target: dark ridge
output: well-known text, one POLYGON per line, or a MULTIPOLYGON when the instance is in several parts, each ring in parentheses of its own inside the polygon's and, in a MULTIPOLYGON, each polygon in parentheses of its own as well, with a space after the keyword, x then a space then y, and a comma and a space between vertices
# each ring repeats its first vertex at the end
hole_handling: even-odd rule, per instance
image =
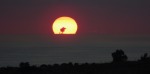
POLYGON ((39 66, 34 65, 30 65, 30 63, 28 62, 21 62, 19 65, 19 67, 1 67, 0 70, 0 74, 150 74, 150 58, 146 52, 139 60, 135 61, 127 61, 127 57, 123 50, 119 49, 112 53, 113 61, 109 63, 84 63, 82 64, 69 62, 69 63, 56 64, 50 65, 43 64, 39 66))

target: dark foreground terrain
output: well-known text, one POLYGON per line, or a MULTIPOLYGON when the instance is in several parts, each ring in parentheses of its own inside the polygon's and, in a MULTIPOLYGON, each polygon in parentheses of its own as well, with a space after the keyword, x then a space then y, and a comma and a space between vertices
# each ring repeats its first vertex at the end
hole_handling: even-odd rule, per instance
POLYGON ((94 63, 90 64, 86 63, 82 64, 74 63, 75 64, 69 63, 65 63, 60 65, 56 64, 52 65, 44 65, 44 64, 40 66, 31 66, 27 63, 20 63, 20 67, 4 67, 0 68, 0 74, 150 74, 150 63, 142 62, 125 62, 123 63, 110 63, 96 64, 94 63))
POLYGON ((146 56, 149 55, 146 53, 142 56, 141 57, 138 61, 127 61, 127 57, 122 50, 116 50, 116 52, 112 53, 113 61, 109 63, 85 63, 81 64, 77 63, 65 63, 61 64, 45 65, 45 64, 38 66, 34 65, 30 65, 29 62, 21 62, 19 65, 19 67, 1 67, 0 70, 0 74, 150 74, 150 57, 146 56))

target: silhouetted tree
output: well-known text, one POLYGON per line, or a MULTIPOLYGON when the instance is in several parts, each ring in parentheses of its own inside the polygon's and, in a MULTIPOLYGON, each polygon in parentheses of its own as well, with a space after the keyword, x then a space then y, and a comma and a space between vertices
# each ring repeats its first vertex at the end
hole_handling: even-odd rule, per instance
POLYGON ((20 68, 26 68, 30 67, 30 66, 29 62, 21 62, 19 65, 20 68))
POLYGON ((121 49, 118 50, 118 48, 116 51, 112 53, 113 61, 114 62, 123 62, 127 61, 128 57, 125 55, 123 50, 121 49))
POLYGON ((144 53, 143 57, 142 55, 141 58, 139 61, 146 62, 150 62, 150 56, 148 56, 148 53, 144 53))

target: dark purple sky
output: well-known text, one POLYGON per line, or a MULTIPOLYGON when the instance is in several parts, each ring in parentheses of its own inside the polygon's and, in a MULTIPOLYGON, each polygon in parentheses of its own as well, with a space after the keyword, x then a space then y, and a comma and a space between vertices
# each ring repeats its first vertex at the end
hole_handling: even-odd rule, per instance
POLYGON ((87 33, 106 34, 149 34, 150 32, 149 27, 150 29, 150 20, 149 22, 150 16, 150 8, 149 1, 145 0, 35 0, 1 0, 0 5, 1 12, 0 13, 0 34, 48 34, 51 30, 51 26, 54 20, 55 19, 61 16, 69 16, 75 18, 79 26, 79 30, 78 33, 83 33, 83 34, 87 33))

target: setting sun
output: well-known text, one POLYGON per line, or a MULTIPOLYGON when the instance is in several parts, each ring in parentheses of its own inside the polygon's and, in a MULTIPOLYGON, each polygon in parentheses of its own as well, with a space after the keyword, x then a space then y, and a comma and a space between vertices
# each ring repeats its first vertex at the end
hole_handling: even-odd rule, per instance
POLYGON ((60 17, 55 20, 52 27, 54 34, 76 34, 77 30, 77 24, 73 18, 64 16, 65 17, 60 17))

